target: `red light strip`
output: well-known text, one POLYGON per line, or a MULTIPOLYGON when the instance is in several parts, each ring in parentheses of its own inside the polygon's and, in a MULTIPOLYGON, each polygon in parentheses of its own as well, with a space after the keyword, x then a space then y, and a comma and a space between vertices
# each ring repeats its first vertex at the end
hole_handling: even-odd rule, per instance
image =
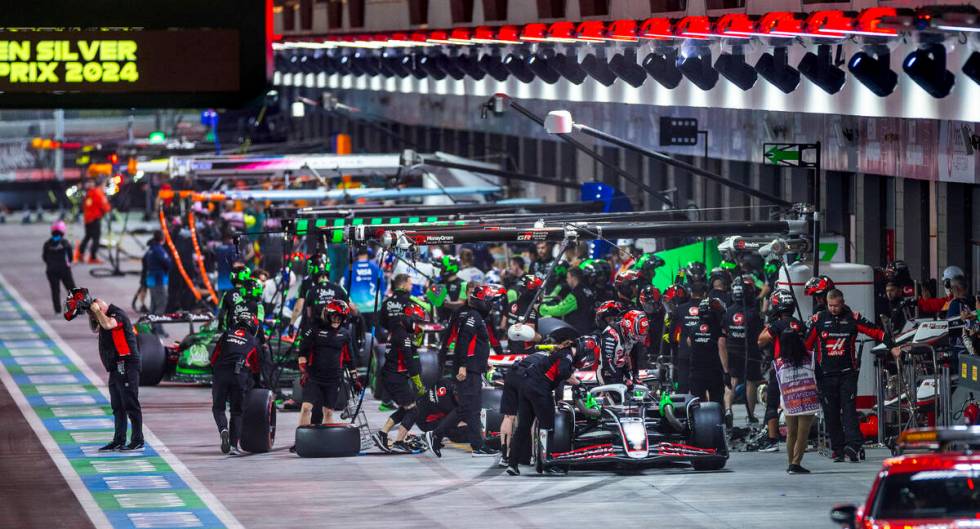
POLYGON ((662 17, 655 17, 647 19, 641 24, 639 32, 639 37, 648 39, 663 40, 676 38, 670 19, 662 17))
POLYGON ((677 37, 682 38, 697 39, 701 40, 718 36, 711 32, 711 22, 707 16, 688 16, 683 18, 676 24, 675 31, 677 37))

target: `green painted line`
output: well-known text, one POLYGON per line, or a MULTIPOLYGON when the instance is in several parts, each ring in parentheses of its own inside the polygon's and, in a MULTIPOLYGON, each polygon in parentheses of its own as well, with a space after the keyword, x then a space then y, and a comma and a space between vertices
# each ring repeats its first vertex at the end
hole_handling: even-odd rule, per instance
MULTIPOLYGON (((92 494, 99 506, 105 510, 113 510, 128 509, 125 505, 121 504, 117 499, 117 495, 132 498, 134 502, 149 500, 153 498, 158 498, 162 494, 172 495, 177 497, 184 504, 179 506, 180 508, 197 509, 202 509, 208 507, 197 496, 193 491, 182 489, 167 489, 158 491, 148 492, 121 491, 105 492, 93 492, 92 494)), ((138 508, 130 508, 134 511, 147 511, 155 507, 140 507, 138 508)))
MULTIPOLYGON (((60 406, 35 406, 34 408, 39 417, 43 419, 58 418, 86 418, 83 416, 56 416, 51 409, 53 407, 57 408, 60 406)), ((104 411, 104 415, 112 415, 111 406, 106 406, 93 405, 85 407, 92 408, 98 408, 104 411)), ((54 436, 58 434, 65 433, 69 433, 71 432, 54 431, 50 433, 54 436)))
MULTIPOLYGON (((49 393, 40 393, 35 385, 26 384, 20 386, 21 389, 24 395, 29 397, 33 396, 44 395, 48 396, 55 395, 59 396, 66 395, 72 395, 95 394, 98 390, 93 384, 71 384, 71 386, 77 385, 82 387, 86 393, 55 393, 57 394, 49 393)), ((45 386, 45 384, 40 384, 40 386, 45 386)), ((64 386, 64 384, 60 384, 59 385, 64 386)))
MULTIPOLYGON (((106 458, 106 459, 85 458, 83 459, 74 459, 70 461, 76 472, 80 475, 89 475, 102 474, 93 466, 93 462, 115 461, 116 460, 106 458)), ((160 457, 156 456, 146 456, 148 457, 129 458, 124 459, 136 459, 140 461, 146 461, 154 467, 152 471, 148 469, 147 472, 173 472, 172 468, 160 457)))

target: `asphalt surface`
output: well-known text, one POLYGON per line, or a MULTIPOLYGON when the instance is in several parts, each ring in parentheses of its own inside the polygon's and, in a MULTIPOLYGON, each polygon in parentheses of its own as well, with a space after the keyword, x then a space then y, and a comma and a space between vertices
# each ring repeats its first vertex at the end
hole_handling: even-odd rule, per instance
MULTIPOLYGON (((632 472, 601 470, 576 471, 565 477, 540 477, 527 468, 521 477, 508 477, 488 458, 474 458, 459 449, 447 449, 440 460, 431 455, 386 455, 375 453, 344 459, 302 459, 288 452, 298 414, 280 413, 276 447, 271 453, 236 457, 221 455, 210 409, 210 391, 208 387, 164 383, 158 387, 140 389, 146 425, 244 527, 255 528, 393 524, 403 527, 576 527, 597 525, 652 528, 711 528, 834 527, 827 516, 833 504, 863 500, 886 452, 869 449, 868 461, 859 464, 837 463, 809 452, 803 462, 814 474, 787 476, 784 445, 778 453, 734 453, 723 472, 696 472, 683 465, 632 472)), ((6 387, 0 393, 0 421, 3 425, 0 498, 0 528, 57 527, 56 517, 38 501, 18 510, 6 507, 26 496, 56 501, 75 527, 88 526, 65 481, 50 468, 17 407, 7 405, 6 387)), ((59 335, 104 381, 106 376, 98 360, 95 338, 82 320, 68 323, 52 312, 39 254, 48 226, 0 225, 0 273, 54 328, 59 335)), ((138 275, 95 279, 88 274, 92 265, 75 265, 75 281, 110 301, 127 308, 137 285, 138 275)), ((372 400, 367 405, 370 425, 378 428, 385 418, 372 400)), ((138 261, 126 261, 121 268, 138 272, 138 261)), ((77 224, 68 236, 74 240, 82 233, 77 224)), ((136 240, 126 239, 126 248, 134 245, 136 240)))

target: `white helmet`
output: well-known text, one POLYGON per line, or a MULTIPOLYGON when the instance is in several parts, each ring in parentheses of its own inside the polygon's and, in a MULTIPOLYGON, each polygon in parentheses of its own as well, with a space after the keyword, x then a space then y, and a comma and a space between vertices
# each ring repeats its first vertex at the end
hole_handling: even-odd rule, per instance
POLYGON ((953 279, 955 277, 965 277, 965 274, 962 269, 956 266, 950 266, 945 268, 942 275, 942 278, 944 281, 953 279))

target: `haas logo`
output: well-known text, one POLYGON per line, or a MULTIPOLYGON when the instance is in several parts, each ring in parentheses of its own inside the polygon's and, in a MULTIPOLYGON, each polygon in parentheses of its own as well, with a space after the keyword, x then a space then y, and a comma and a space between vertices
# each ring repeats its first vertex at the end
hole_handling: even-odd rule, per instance
POLYGON ((821 334, 821 338, 825 339, 829 337, 829 332, 827 331, 823 331, 821 334))
POLYGON ((700 328, 700 332, 705 333, 707 333, 709 330, 709 325, 705 324, 701 324, 699 330, 700 328))
POLYGON ((689 315, 692 316, 696 316, 699 314, 699 310, 697 306, 693 306, 689 308, 689 315))
POLYGON ((733 315, 733 323, 736 325, 742 325, 744 322, 744 315, 741 313, 737 313, 733 315))
POLYGON ((795 321, 790 322, 790 327, 795 331, 800 332, 801 328, 800 324, 795 321))
POLYGON ((441 386, 437 388, 436 393, 439 397, 444 397, 446 396, 448 392, 446 387, 445 386, 441 386))

